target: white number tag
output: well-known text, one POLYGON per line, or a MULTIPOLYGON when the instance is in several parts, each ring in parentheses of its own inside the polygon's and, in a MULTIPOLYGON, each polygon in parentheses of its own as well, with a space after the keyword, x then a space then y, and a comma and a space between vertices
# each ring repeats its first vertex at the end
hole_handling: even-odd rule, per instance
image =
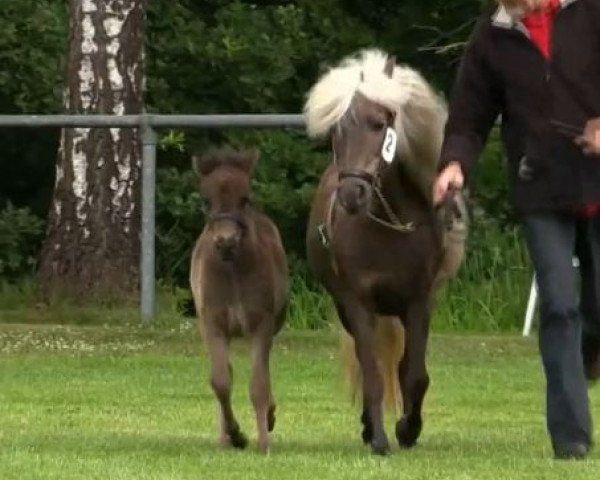
POLYGON ((382 157, 387 163, 391 163, 395 157, 397 141, 397 135, 393 128, 387 127, 386 133, 381 152, 382 157))

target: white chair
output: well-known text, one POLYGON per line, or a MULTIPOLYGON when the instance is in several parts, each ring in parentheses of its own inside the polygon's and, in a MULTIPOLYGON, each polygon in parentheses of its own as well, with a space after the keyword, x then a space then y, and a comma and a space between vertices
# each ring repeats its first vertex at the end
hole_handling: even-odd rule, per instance
MULTIPOLYGON (((522 334, 524 336, 529 336, 531 331, 534 316, 537 304, 537 297, 538 295, 536 279, 535 280, 535 273, 532 278, 529 297, 525 315, 524 324, 522 334)), ((578 269, 579 265, 579 261, 575 256, 573 259, 573 267, 578 269)))

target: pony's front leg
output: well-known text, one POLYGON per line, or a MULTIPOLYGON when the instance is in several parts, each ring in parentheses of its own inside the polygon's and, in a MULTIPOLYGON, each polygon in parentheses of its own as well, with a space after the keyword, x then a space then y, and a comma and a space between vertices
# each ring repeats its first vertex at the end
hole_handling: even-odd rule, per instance
POLYGON ((389 443, 384 429, 382 408, 384 391, 383 382, 379 368, 377 364, 374 319, 372 315, 357 302, 352 302, 351 306, 344 307, 344 314, 354 338, 356 354, 361 368, 363 383, 363 412, 361 419, 364 428, 362 435, 364 441, 369 442, 374 453, 384 455, 389 452, 389 443))
POLYGON ((262 452, 267 453, 269 449, 269 432, 273 429, 275 421, 274 411, 275 407, 271 388, 269 363, 273 337, 272 329, 265 325, 257 330, 253 335, 252 342, 252 376, 250 390, 251 399, 255 410, 258 435, 258 444, 259 448, 262 452))
POLYGON ((409 306, 404 319, 406 335, 406 343, 405 354, 399 368, 399 377, 403 399, 403 417, 396 423, 396 436, 400 446, 405 448, 409 448, 415 445, 422 429, 422 418, 421 414, 424 397, 429 385, 429 378, 426 367, 426 351, 430 322, 430 313, 429 302, 425 300, 416 302, 409 306))

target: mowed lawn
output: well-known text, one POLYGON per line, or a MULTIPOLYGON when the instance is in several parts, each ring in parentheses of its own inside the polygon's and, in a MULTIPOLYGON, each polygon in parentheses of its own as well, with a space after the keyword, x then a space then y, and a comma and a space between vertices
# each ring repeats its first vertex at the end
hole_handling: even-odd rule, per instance
MULTIPOLYGON (((543 379, 534 340, 510 336, 433 336, 428 357, 432 381, 425 405, 425 425, 418 447, 404 452, 398 448, 393 435, 393 418, 388 417, 388 433, 394 446, 392 454, 384 458, 375 457, 361 444, 357 408, 351 405, 341 377, 335 332, 307 333, 285 331, 276 341, 272 362, 273 381, 278 407, 277 423, 268 457, 255 451, 255 423, 248 396, 249 364, 245 345, 236 345, 234 359, 235 407, 240 423, 253 442, 247 451, 223 451, 217 445, 217 410, 208 382, 208 368, 195 329, 159 330, 0 325, 0 479, 249 479, 521 479, 597 479, 600 475, 600 448, 585 462, 554 462, 545 433, 543 379)), ((591 390, 595 416, 600 422, 600 387, 591 390)))

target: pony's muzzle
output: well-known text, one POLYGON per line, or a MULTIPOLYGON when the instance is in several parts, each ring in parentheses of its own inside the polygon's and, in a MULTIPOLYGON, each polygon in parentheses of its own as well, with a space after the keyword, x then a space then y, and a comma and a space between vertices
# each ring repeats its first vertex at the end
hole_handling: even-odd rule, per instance
POLYGON ((370 201, 371 193, 371 187, 370 183, 363 179, 358 177, 348 177, 341 180, 337 192, 337 196, 342 207, 350 214, 356 214, 361 211, 364 210, 370 201))

